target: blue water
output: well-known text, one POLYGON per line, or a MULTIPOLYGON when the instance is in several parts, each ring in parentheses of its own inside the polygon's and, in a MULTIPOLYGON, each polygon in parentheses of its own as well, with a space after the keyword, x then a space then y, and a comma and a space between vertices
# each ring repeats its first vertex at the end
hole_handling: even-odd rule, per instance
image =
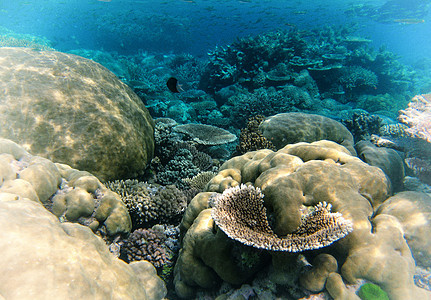
MULTIPOLYGON (((374 0, 370 1, 342 0, 108 0, 0 0, 0 47, 7 45, 9 36, 15 41, 33 41, 59 51, 85 56, 103 64, 134 90, 144 103, 153 118, 170 118, 181 124, 198 123, 216 126, 227 130, 239 137, 249 117, 260 115, 267 117, 282 112, 303 112, 320 114, 342 122, 352 133, 356 142, 371 139, 371 134, 386 135, 382 128, 397 128, 399 111, 406 108, 413 95, 431 93, 431 0, 374 0), (168 89, 166 82, 175 75, 179 80, 177 90, 168 89), (369 43, 350 45, 347 36, 368 39, 369 43), (345 56, 336 62, 326 57, 345 56), (269 33, 281 31, 279 40, 269 33), (281 43, 273 46, 267 39, 273 39, 281 43), (258 36, 264 40, 261 47, 258 36)), ((178 143, 183 137, 176 132, 163 129, 163 120, 159 122, 160 130, 156 135, 155 163, 148 166, 143 181, 151 180, 162 186, 176 184, 178 188, 186 190, 183 180, 209 170, 217 172, 218 164, 238 154, 235 144, 189 149, 194 142, 178 143), (193 165, 196 152, 201 155, 202 165, 193 165)), ((431 191, 431 144, 422 137, 413 139, 397 133, 390 137, 399 159, 388 172, 410 176, 412 189, 431 191), (399 160, 406 170, 398 172, 399 160)), ((402 181, 395 177, 394 190, 401 189, 402 181)), ((171 283, 168 298, 176 299, 171 283)), ((431 290, 431 281, 424 287, 431 290)), ((428 270, 423 277, 431 278, 428 270)))
MULTIPOLYGON (((228 44, 240 37, 262 33, 274 30, 296 28, 303 30, 341 25, 358 27, 358 33, 373 40, 373 46, 387 45, 387 49, 400 55, 403 60, 410 62, 427 56, 431 51, 431 42, 428 36, 431 32, 430 15, 424 9, 423 23, 413 24, 381 23, 368 16, 352 16, 345 12, 364 5, 377 8, 384 6, 385 1, 320 1, 261 1, 221 0, 217 1, 201 0, 168 0, 164 1, 146 0, 135 1, 129 0, 111 0, 110 2, 81 0, 7 1, 3 0, 0 4, 0 25, 17 33, 24 33, 45 37, 53 43, 54 48, 63 51, 80 48, 116 51, 121 54, 133 54, 139 51, 154 51, 178 53, 184 52, 196 55, 203 55, 215 46, 228 44)), ((398 12, 391 12, 390 18, 401 19, 406 16, 406 11, 412 9, 413 2, 405 0, 405 7, 398 12)))

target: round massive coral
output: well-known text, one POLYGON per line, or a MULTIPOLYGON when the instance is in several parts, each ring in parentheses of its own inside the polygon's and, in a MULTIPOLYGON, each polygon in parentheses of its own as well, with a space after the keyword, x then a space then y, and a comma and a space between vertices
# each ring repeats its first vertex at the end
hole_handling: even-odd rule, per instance
POLYGON ((0 48, 0 88, 3 92, 0 104, 0 116, 4 125, 0 126, 0 136, 14 141, 35 155, 39 155, 59 163, 66 163, 75 168, 91 172, 102 180, 111 180, 126 177, 133 177, 142 173, 153 155, 154 147, 153 129, 154 125, 151 116, 138 96, 112 73, 97 63, 75 55, 51 51, 36 51, 24 48, 0 48))
POLYGON ((269 117, 259 125, 259 129, 265 138, 272 142, 272 143, 278 150, 286 145, 299 142, 312 142, 324 139, 333 141, 346 147, 352 154, 356 154, 354 147, 354 140, 352 135, 344 125, 330 118, 314 114, 300 113, 282 113, 269 117))
POLYGON ((131 220, 126 207, 118 195, 108 189, 93 175, 85 171, 76 170, 65 164, 58 164, 41 157, 31 155, 15 143, 6 139, 0 139, 0 193, 28 198, 43 205, 63 222, 73 222, 88 226, 93 230, 105 235, 114 236, 118 234, 128 234, 131 229, 131 220))
MULTIPOLYGON (((197 288, 214 288, 221 281, 239 285, 252 278, 256 273, 269 277, 274 284, 287 285, 295 265, 295 254, 290 252, 268 251, 273 260, 265 270, 264 263, 245 270, 239 266, 234 254, 237 248, 234 233, 241 235, 241 227, 257 226, 256 216, 267 216, 269 222, 258 227, 273 231, 277 238, 290 238, 303 229, 304 217, 313 214, 328 213, 326 203, 331 205, 334 213, 353 224, 353 231, 328 247, 320 249, 318 253, 312 250, 301 253, 314 264, 312 271, 296 276, 304 287, 316 292, 325 287, 334 299, 346 299, 348 294, 344 282, 353 283, 360 279, 366 279, 379 285, 388 293, 391 299, 411 299, 419 297, 429 297, 430 293, 415 286, 413 280, 415 263, 404 235, 403 226, 397 218, 397 214, 391 215, 376 210, 389 197, 390 189, 389 180, 380 168, 370 166, 351 154, 345 147, 330 141, 323 140, 318 142, 290 144, 275 152, 268 149, 250 152, 231 159, 223 164, 218 174, 207 184, 207 192, 200 193, 190 203, 184 215, 181 225, 182 247, 175 268, 175 287, 178 295, 184 298, 192 298, 197 288), (259 193, 246 196, 249 201, 242 219, 243 223, 220 222, 219 212, 210 206, 220 196, 226 201, 230 198, 219 195, 233 187, 240 189, 241 184, 248 184, 260 189, 264 195, 263 202, 266 212, 262 209, 255 209, 259 193), (325 254, 324 259, 313 259, 318 254, 325 254), (336 273, 339 264, 341 273, 336 273), (317 210, 310 213, 315 205, 317 210), (224 224, 230 224, 230 229, 224 224)), ((313 234, 317 228, 322 228, 322 222, 311 222, 306 228, 311 229, 306 234, 313 234)), ((315 241, 325 246, 329 240, 327 235, 320 235, 315 241)), ((246 239, 249 245, 258 246, 261 240, 246 239)), ((229 216, 237 214, 230 211, 238 209, 230 203, 229 216)), ((414 228, 410 226, 409 230, 413 232, 414 228)), ((272 247, 259 247, 267 249, 272 247)))
POLYGON ((111 254, 103 241, 91 232, 88 228, 78 224, 62 223, 39 203, 30 199, 8 193, 0 192, 0 237, 3 242, 0 245, 2 271, 0 275, 0 294, 3 299, 151 299, 163 299, 166 294, 166 289, 162 280, 157 276, 156 271, 150 263, 144 261, 132 263, 128 265, 111 254))

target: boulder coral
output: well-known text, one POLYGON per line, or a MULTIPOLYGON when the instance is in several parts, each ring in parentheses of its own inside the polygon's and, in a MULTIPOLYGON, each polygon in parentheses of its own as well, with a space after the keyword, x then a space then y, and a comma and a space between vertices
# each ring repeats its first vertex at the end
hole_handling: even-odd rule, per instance
POLYGON ((301 142, 312 142, 325 139, 326 140, 330 140, 345 146, 353 155, 357 155, 354 148, 354 140, 352 135, 344 125, 330 118, 313 114, 295 112, 293 113, 282 113, 269 117, 259 125, 259 129, 265 138, 271 142, 278 150, 286 145, 301 142))
POLYGON ((67 165, 55 163, 45 158, 31 155, 18 145, 10 140, 0 138, 0 178, 3 179, 0 186, 0 193, 29 199, 43 205, 63 222, 74 222, 89 226, 94 231, 99 231, 104 235, 114 236, 118 234, 128 234, 131 229, 131 220, 126 207, 119 195, 109 190, 94 176, 90 173, 74 169, 67 165))
POLYGON ((311 290, 320 290, 324 286, 335 299, 358 299, 346 290, 345 283, 354 283, 361 279, 372 281, 382 287, 392 300, 413 299, 431 297, 430 293, 414 285, 413 278, 415 263, 406 240, 401 222, 394 216, 383 213, 377 213, 379 207, 390 195, 390 184, 388 178, 381 169, 367 164, 351 154, 346 148, 332 141, 322 140, 318 142, 289 144, 275 152, 267 149, 250 152, 226 161, 221 167, 219 172, 207 185, 206 192, 198 194, 189 204, 180 226, 182 237, 182 246, 176 266, 174 283, 178 295, 183 298, 190 298, 198 288, 213 288, 221 281, 239 285, 259 273, 266 272, 276 284, 286 284, 287 273, 289 269, 294 269, 295 254, 277 251, 266 251, 273 259, 266 270, 263 264, 255 264, 244 273, 244 269, 239 267, 233 256, 235 242, 219 229, 212 217, 211 199, 228 188, 248 184, 260 189, 264 195, 263 200, 272 231, 282 238, 296 231, 301 224, 305 212, 320 202, 331 204, 334 212, 353 223, 353 231, 328 247, 301 253, 309 259, 320 253, 331 255, 314 259, 313 270, 302 276, 301 283, 311 290))
POLYGON ((92 233, 90 229, 79 224, 67 223, 62 223, 38 202, 15 194, 0 192, 0 238, 2 242, 0 246, 0 263, 2 270, 0 277, 0 298, 5 299, 163 299, 166 294, 166 288, 162 280, 158 277, 154 268, 149 262, 143 261, 128 265, 111 254, 103 240, 92 233))
POLYGON ((143 173, 146 165, 152 158, 154 150, 154 123, 148 111, 138 96, 125 84, 118 79, 114 74, 95 62, 75 55, 52 51, 35 51, 29 48, 0 48, 0 88, 3 92, 0 107, 0 116, 4 125, 0 126, 0 137, 10 139, 19 144, 34 155, 38 155, 60 163, 66 163, 75 168, 88 171, 95 175, 101 180, 111 180, 136 176, 143 173))

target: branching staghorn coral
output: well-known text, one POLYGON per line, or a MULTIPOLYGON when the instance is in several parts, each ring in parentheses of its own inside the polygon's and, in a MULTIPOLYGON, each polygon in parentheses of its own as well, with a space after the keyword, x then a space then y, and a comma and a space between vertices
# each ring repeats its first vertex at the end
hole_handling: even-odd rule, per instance
POLYGON ((331 204, 324 202, 319 202, 312 211, 303 215, 300 225, 295 232, 279 238, 272 230, 270 226, 267 218, 263 200, 264 196, 259 188, 242 184, 240 186, 232 187, 212 198, 213 209, 212 216, 217 226, 231 238, 253 247, 267 250, 276 251, 298 252, 308 250, 322 248, 345 236, 353 230, 353 224, 349 221, 343 218, 340 213, 331 213, 331 204))

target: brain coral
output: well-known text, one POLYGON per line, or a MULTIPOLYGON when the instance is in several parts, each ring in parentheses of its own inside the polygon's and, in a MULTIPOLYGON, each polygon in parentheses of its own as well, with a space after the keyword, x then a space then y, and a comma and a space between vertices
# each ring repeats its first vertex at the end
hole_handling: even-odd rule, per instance
MULTIPOLYGON (((175 277, 174 282, 177 294, 184 298, 192 298, 196 288, 214 288, 221 280, 234 284, 241 284, 253 277, 255 273, 264 274, 277 284, 285 284, 287 273, 293 266, 292 253, 270 251, 272 262, 267 270, 257 267, 243 272, 232 257, 232 250, 235 243, 220 230, 211 216, 210 199, 227 188, 239 186, 243 183, 252 184, 264 193, 263 199, 272 231, 281 238, 293 233, 300 227, 304 210, 323 202, 331 204, 334 211, 353 223, 353 232, 329 247, 320 249, 318 253, 325 253, 334 256, 340 268, 340 275, 332 267, 323 274, 328 280, 325 286, 335 299, 346 290, 343 281, 353 283, 360 279, 366 279, 375 283, 382 287, 391 299, 415 299, 419 297, 429 297, 430 293, 415 286, 413 280, 415 263, 403 234, 402 225, 395 216, 384 214, 376 214, 376 210, 389 196, 390 184, 382 170, 365 163, 358 158, 351 155, 347 149, 331 141, 324 140, 311 143, 300 143, 287 145, 276 152, 266 149, 247 153, 229 160, 222 165, 220 171, 207 185, 207 192, 200 193, 193 199, 186 210, 181 225, 182 247, 175 268, 175 277)), ((321 289, 322 278, 311 273, 305 285, 314 289, 321 289), (314 278, 320 282, 313 282, 314 278)), ((309 251, 302 254, 311 258, 317 254, 309 251)))
POLYGON ((112 236, 119 234, 128 234, 131 229, 131 221, 126 207, 119 196, 109 190, 94 176, 87 172, 74 169, 67 165, 54 163, 45 158, 31 155, 15 143, 6 139, 0 139, 0 178, 4 179, 0 183, 0 192, 27 198, 42 204, 63 222, 70 221, 89 226, 92 230, 112 236))
POLYGON ((112 73, 97 63, 75 55, 52 51, 36 51, 24 48, 0 48, 0 88, 3 92, 0 104, 0 116, 5 126, 0 126, 0 136, 14 141, 35 155, 39 155, 59 163, 66 163, 77 169, 89 171, 102 180, 108 180, 139 175, 151 159, 154 152, 153 121, 146 108, 138 96, 112 73))
POLYGON ((86 227, 78 224, 62 223, 39 203, 33 200, 9 193, 0 192, 0 239, 4 242, 0 243, 0 263, 2 270, 0 277, 0 294, 2 299, 163 299, 166 294, 166 289, 162 280, 157 277, 155 269, 147 262, 139 262, 128 265, 111 254, 103 241, 95 235, 86 227))

